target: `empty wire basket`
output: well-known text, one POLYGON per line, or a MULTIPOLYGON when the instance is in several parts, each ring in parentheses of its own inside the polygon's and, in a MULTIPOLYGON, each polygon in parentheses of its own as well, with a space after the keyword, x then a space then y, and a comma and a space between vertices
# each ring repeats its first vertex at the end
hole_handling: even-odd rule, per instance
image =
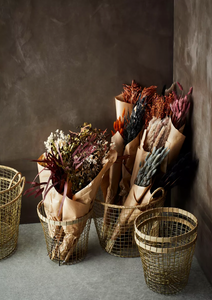
POLYGON ((164 208, 155 208, 143 213, 137 217, 134 224, 135 226, 135 240, 138 246, 143 266, 145 280, 149 288, 157 293, 166 294, 174 294, 182 290, 187 284, 197 236, 197 229, 198 223, 196 217, 190 213, 184 210, 176 208, 164 208))
POLYGON ((5 166, 0 165, 0 170, 0 259, 6 258, 14 252, 17 246, 21 209, 21 203, 22 195, 25 183, 25 177, 22 177, 20 172, 12 168, 5 166))

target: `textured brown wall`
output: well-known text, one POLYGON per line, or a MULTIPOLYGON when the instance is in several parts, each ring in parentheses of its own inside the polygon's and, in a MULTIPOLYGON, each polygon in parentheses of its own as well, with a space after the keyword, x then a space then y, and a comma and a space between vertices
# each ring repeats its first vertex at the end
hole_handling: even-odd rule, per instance
POLYGON ((190 124, 187 128, 187 139, 185 149, 192 149, 192 153, 199 159, 199 167, 193 184, 187 189, 177 189, 173 195, 174 201, 177 206, 182 206, 186 208, 197 216, 199 222, 198 239, 196 250, 196 255, 203 269, 212 283, 212 191, 212 149, 211 145, 212 141, 212 43, 212 1, 208 0, 176 0, 174 3, 174 80, 180 81, 187 91, 191 85, 194 89, 193 96, 193 111, 190 124))
MULTIPOLYGON (((22 172, 28 180, 32 180, 36 174, 36 165, 28 160, 38 158, 44 150, 43 142, 47 139, 50 133, 58 128, 65 131, 74 130, 85 121, 90 122, 96 127, 111 129, 115 116, 114 97, 122 91, 122 83, 131 83, 132 78, 144 86, 157 85, 160 92, 164 84, 170 85, 172 81, 173 70, 172 66, 173 56, 173 1, 165 0, 161 1, 155 0, 107 0, 103 1, 95 0, 0 0, 0 133, 0 164, 13 167, 22 172)), ((23 197, 21 221, 26 223, 38 221, 36 210, 37 199, 23 197)))

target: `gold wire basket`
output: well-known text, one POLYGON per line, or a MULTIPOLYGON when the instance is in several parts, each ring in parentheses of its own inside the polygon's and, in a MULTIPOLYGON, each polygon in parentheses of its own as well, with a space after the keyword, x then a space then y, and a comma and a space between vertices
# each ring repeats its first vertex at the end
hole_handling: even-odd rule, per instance
POLYGON ((108 204, 95 199, 93 215, 94 213, 94 221, 98 236, 101 247, 107 252, 112 255, 122 257, 139 257, 139 251, 134 239, 134 223, 135 217, 143 211, 152 208, 156 207, 160 207, 164 205, 166 194, 162 188, 158 188, 153 194, 148 205, 139 205, 130 207, 118 205, 108 204), (121 212, 123 219, 126 215, 126 222, 120 225, 120 218, 121 212), (161 196, 154 198, 154 195, 161 192, 161 196), (129 214, 132 210, 131 216, 128 218, 129 214))
POLYGON ((18 238, 21 209, 21 203, 22 195, 25 183, 25 177, 21 177, 21 173, 12 168, 0 165, 0 259, 6 258, 12 254, 16 250, 18 238))
POLYGON ((92 211, 91 209, 85 216, 72 221, 57 221, 51 220, 46 217, 45 209, 42 200, 37 207, 37 212, 43 229, 46 242, 47 250, 49 258, 60 265, 64 264, 69 265, 77 263, 83 260, 87 254, 88 244, 88 240, 91 221, 92 211))
POLYGON ((134 224, 135 226, 135 240, 138 246, 143 266, 145 281, 149 288, 155 292, 163 294, 175 294, 182 290, 187 284, 190 271, 193 254, 197 237, 197 232, 198 222, 195 216, 184 210, 176 208, 164 208, 155 208, 143 213, 137 217, 134 224))

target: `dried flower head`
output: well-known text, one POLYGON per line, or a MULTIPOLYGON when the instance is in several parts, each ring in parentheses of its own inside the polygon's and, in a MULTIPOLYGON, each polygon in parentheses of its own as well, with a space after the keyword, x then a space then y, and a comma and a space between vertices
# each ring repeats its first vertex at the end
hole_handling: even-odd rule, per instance
POLYGON ((176 92, 173 92, 174 96, 174 100, 173 103, 170 104, 170 107, 172 111, 172 121, 174 126, 178 129, 180 129, 185 123, 187 114, 189 110, 190 106, 190 97, 193 91, 193 90, 192 86, 187 94, 188 95, 183 96, 183 89, 182 85, 178 82, 177 83, 179 88, 182 92, 182 94, 178 96, 176 92))
POLYGON ((142 90, 141 86, 138 84, 133 80, 131 85, 123 84, 123 88, 124 92, 122 93, 124 101, 128 103, 135 104, 137 101, 139 97, 139 95, 142 90))

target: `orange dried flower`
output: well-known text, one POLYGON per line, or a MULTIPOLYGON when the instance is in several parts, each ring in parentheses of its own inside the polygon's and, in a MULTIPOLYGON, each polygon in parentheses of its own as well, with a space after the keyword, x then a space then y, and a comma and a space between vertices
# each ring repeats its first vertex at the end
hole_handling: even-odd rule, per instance
POLYGON ((125 123, 124 121, 125 109, 124 109, 122 114, 122 118, 121 116, 115 121, 113 125, 114 131, 112 130, 111 129, 112 137, 118 130, 119 132, 123 137, 123 135, 125 123))
POLYGON ((146 111, 145 120, 145 128, 147 128, 150 121, 153 117, 164 119, 167 116, 171 116, 172 112, 170 106, 171 102, 172 104, 174 100, 174 95, 172 92, 165 96, 159 95, 156 93, 152 96, 151 101, 148 102, 146 111))

